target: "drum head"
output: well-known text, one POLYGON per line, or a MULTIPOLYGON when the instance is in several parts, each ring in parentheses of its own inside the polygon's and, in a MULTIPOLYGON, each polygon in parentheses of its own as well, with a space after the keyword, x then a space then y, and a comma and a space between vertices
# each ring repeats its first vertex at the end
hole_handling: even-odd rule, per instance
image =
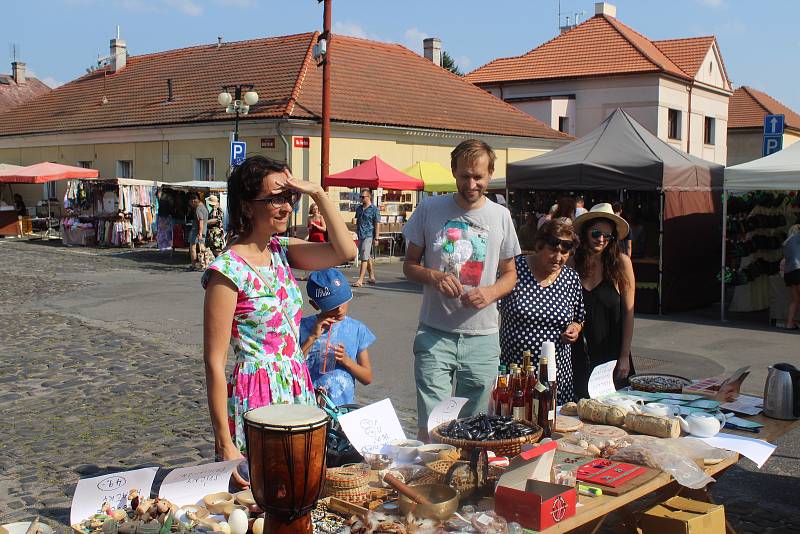
POLYGON ((325 412, 316 406, 295 404, 278 404, 256 408, 245 413, 244 418, 246 422, 267 428, 279 428, 283 429, 294 428, 308 428, 322 425, 327 422, 328 416, 325 412))

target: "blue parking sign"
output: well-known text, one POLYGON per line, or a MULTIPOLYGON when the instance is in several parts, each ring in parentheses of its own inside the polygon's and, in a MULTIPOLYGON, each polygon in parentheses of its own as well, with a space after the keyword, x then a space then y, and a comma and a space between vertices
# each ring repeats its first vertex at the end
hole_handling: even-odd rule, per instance
POLYGON ((246 158, 246 142, 240 141, 232 141, 231 144, 231 151, 230 166, 237 166, 242 164, 246 158))

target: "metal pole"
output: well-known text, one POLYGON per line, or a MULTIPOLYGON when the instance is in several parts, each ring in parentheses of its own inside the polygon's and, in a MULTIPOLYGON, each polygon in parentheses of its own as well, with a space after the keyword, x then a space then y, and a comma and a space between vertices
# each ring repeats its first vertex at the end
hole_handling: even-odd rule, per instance
POLYGON ((662 189, 660 193, 659 226, 659 263, 658 286, 658 314, 662 316, 662 302, 663 280, 663 252, 664 230, 664 193, 662 189))
POLYGON ((725 279, 726 257, 727 229, 727 193, 723 188, 722 199, 722 241, 720 281, 721 287, 720 292, 721 296, 720 309, 720 321, 725 321, 725 279))
POLYGON ((321 167, 321 184, 324 185, 329 173, 330 143, 330 99, 331 81, 330 60, 332 48, 331 17, 332 0, 324 0, 323 29, 323 34, 319 37, 325 39, 327 47, 323 62, 322 112, 321 167))
POLYGON ((234 142, 239 140, 238 128, 239 130, 239 121, 240 109, 242 94, 242 85, 236 85, 235 90, 234 104, 235 108, 235 121, 234 138, 234 142))

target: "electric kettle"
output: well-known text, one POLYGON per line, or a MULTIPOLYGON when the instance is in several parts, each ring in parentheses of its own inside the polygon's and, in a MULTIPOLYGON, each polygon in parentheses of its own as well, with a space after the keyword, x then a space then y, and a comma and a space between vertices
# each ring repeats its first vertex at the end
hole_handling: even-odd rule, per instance
POLYGON ((780 363, 769 367, 764 392, 764 415, 771 418, 791 420, 800 418, 800 370, 788 363, 780 363))

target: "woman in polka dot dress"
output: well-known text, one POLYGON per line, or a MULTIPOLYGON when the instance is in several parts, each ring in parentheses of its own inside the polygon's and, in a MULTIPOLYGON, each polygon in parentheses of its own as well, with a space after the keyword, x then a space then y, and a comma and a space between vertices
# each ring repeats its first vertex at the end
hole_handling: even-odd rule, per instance
POLYGON ((565 264, 577 243, 577 238, 570 223, 554 220, 542 226, 535 236, 535 253, 529 256, 516 256, 517 282, 513 291, 500 302, 501 323, 500 330, 501 362, 507 365, 514 363, 521 364, 523 351, 530 350, 537 363, 542 343, 547 340, 555 343, 557 368, 558 404, 576 401, 571 359, 571 345, 579 340, 584 316, 582 288, 578 274, 565 264))

